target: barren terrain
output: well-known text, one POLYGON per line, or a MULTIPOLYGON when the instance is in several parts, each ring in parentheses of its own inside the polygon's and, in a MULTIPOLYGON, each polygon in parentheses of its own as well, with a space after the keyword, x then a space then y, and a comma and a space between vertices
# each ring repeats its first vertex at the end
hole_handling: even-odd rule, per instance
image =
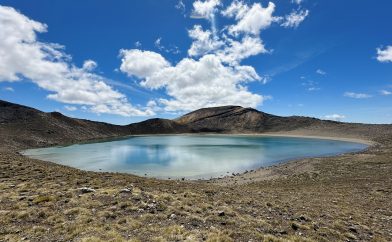
MULTIPOLYGON (((358 139, 373 142, 366 151, 332 157, 303 159, 235 176, 207 181, 172 181, 143 178, 127 174, 86 172, 48 162, 30 159, 17 153, 22 148, 52 145, 46 132, 39 144, 31 143, 31 137, 13 136, 18 133, 3 121, 1 125, 0 178, 0 241, 228 241, 392 241, 392 131, 390 125, 370 125, 338 124, 334 127, 329 123, 280 131, 273 134, 317 136, 358 139)), ((19 126, 19 132, 26 135, 29 131, 19 126)), ((101 136, 111 137, 114 132, 108 131, 101 136)), ((93 138, 86 134, 81 140, 93 138)), ((64 143, 79 141, 65 139, 64 143)), ((12 127, 20 121, 12 121, 12 127)), ((56 142, 61 143, 61 136, 56 142)))

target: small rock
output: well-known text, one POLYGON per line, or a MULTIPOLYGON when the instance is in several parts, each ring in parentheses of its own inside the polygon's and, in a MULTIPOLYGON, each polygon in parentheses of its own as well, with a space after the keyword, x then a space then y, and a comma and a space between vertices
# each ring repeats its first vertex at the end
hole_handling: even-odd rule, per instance
POLYGON ((354 233, 358 233, 358 231, 356 227, 352 226, 350 228, 349 226, 349 231, 353 232, 354 233))
POLYGON ((128 188, 123 188, 125 189, 120 190, 120 193, 132 193, 132 190, 128 188))
POLYGON ((299 218, 299 220, 306 221, 306 222, 311 221, 311 219, 304 215, 301 215, 299 218))
POLYGON ((221 216, 225 216, 225 212, 223 211, 218 211, 218 216, 223 217, 221 216))
POLYGON ((299 227, 296 223, 292 223, 291 226, 293 230, 298 230, 299 228, 299 227))
POLYGON ((78 189, 81 193, 92 193, 96 192, 96 190, 91 188, 86 187, 83 187, 78 189))
POLYGON ((169 218, 171 219, 175 219, 177 216, 175 214, 171 214, 169 218))

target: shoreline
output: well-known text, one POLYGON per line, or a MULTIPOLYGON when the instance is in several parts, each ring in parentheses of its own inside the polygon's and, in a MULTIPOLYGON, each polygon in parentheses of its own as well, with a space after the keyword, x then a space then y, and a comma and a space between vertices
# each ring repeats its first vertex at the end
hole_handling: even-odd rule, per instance
MULTIPOLYGON (((287 166, 305 159, 328 158, 332 158, 344 155, 359 153, 367 150, 378 143, 370 140, 356 138, 334 137, 315 135, 287 134, 279 132, 281 133, 192 133, 170 134, 150 134, 130 135, 118 137, 112 137, 105 139, 92 140, 69 144, 25 149, 16 151, 18 154, 30 159, 38 160, 50 164, 59 165, 85 172, 90 172, 106 174, 120 174, 134 176, 144 179, 153 179, 165 181, 193 182, 206 183, 220 181, 226 181, 231 179, 244 177, 250 171, 246 171, 237 173, 231 173, 222 177, 217 177, 202 179, 188 179, 182 180, 182 178, 161 178, 138 175, 134 173, 113 172, 105 171, 93 171, 85 170, 62 164, 51 161, 38 159, 24 154, 24 151, 32 149, 37 149, 55 147, 63 147, 80 144, 107 142, 126 139, 131 137, 162 136, 205 136, 209 135, 222 136, 247 136, 252 137, 256 136, 261 137, 286 137, 295 138, 314 139, 338 141, 357 143, 367 145, 364 149, 358 151, 354 151, 334 154, 321 156, 314 156, 293 158, 279 161, 275 164, 264 167, 261 167, 252 169, 252 173, 257 173, 263 181, 268 178, 271 172, 283 166, 287 166), (267 170, 269 174, 265 174, 267 170)), ((280 178, 275 176, 274 178, 280 178)))

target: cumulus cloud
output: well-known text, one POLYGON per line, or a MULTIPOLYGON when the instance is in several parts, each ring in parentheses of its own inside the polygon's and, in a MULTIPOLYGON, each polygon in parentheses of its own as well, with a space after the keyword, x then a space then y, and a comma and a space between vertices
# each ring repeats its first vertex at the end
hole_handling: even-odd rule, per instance
POLYGON ((344 115, 336 114, 333 114, 329 115, 325 115, 324 118, 330 120, 336 121, 340 121, 346 118, 346 116, 344 115))
POLYGON ((210 21, 211 25, 211 29, 214 36, 217 34, 216 19, 215 13, 217 12, 217 7, 222 5, 220 0, 207 0, 203 1, 199 0, 196 0, 193 4, 193 10, 191 16, 191 18, 202 19, 206 19, 210 21))
MULTIPOLYGON (((218 0, 196 0, 193 4, 191 18, 207 19, 211 24, 211 28, 204 28, 198 23, 188 30, 188 35, 192 42, 188 50, 188 55, 176 63, 170 63, 159 53, 134 49, 120 51, 122 62, 120 70, 130 76, 138 77, 141 86, 151 90, 160 89, 165 91, 166 97, 150 101, 147 106, 154 110, 165 110, 170 112, 187 111, 199 108, 234 104, 249 107, 256 107, 272 97, 253 92, 248 89, 249 82, 265 83, 267 78, 258 75, 254 67, 242 64, 242 61, 250 57, 269 52, 260 36, 261 31, 270 27, 273 23, 278 21, 278 17, 273 16, 275 5, 271 1, 265 8, 259 3, 249 4, 240 0, 236 0, 226 7, 218 0), (226 18, 230 18, 233 22, 217 30, 215 20, 219 13, 226 18)), ((156 43, 157 48, 163 52, 164 50, 158 47, 162 45, 159 38, 156 43)), ((317 88, 310 85, 308 88, 317 88)))
POLYGON ((194 56, 196 57, 204 55, 210 53, 215 50, 219 49, 224 43, 221 41, 214 38, 212 32, 209 30, 203 30, 201 26, 199 25, 195 25, 192 29, 188 31, 189 37, 194 40, 188 52, 189 56, 194 56))
MULTIPOLYGON (((188 111, 204 107, 234 104, 255 107, 264 100, 263 96, 249 92, 243 84, 252 81, 261 79, 253 68, 249 66, 239 66, 233 67, 224 65, 218 56, 214 55, 205 55, 198 60, 189 58, 185 58, 176 65, 167 67, 154 71, 141 82, 142 86, 151 89, 165 88, 167 93, 172 98, 168 99, 161 98, 159 101, 166 111, 188 111)), ((138 63, 138 58, 133 60, 138 63)))
POLYGON ((285 16, 284 19, 283 23, 281 23, 281 26, 288 28, 297 28, 305 19, 309 14, 309 10, 293 10, 290 14, 285 16))
POLYGON ((120 67, 121 71, 128 74, 130 76, 135 76, 139 78, 145 78, 162 69, 170 66, 170 63, 161 55, 155 52, 149 51, 144 51, 136 49, 126 50, 122 49, 120 52, 120 57, 122 57, 122 63, 120 67))
POLYGON ((23 79, 31 80, 41 88, 50 92, 48 98, 64 103, 85 105, 89 106, 91 112, 115 114, 126 116, 137 115, 148 115, 152 113, 147 110, 141 110, 134 107, 129 103, 125 95, 115 90, 105 83, 105 78, 90 72, 95 68, 96 63, 90 60, 86 61, 81 69, 70 63, 71 59, 69 55, 65 54, 61 45, 41 42, 37 40, 37 33, 42 33, 47 31, 47 27, 45 24, 32 20, 10 7, 0 6, 0 49, 1 56, 0 61, 0 81, 6 81, 11 82, 23 79))
POLYGON ((221 4, 220 0, 210 0, 202 1, 198 0, 193 3, 193 11, 191 17, 194 18, 202 18, 210 20, 213 18, 214 14, 216 10, 217 9, 215 8, 221 4))
POLYGON ((86 60, 83 64, 83 65, 82 69, 86 71, 92 71, 97 67, 97 63, 95 61, 91 60, 86 60))
POLYGON ((225 10, 223 11, 223 15, 230 16, 234 16, 238 23, 229 27, 229 33, 233 35, 237 35, 241 33, 246 34, 259 35, 261 30, 268 28, 274 20, 273 13, 275 9, 275 3, 269 2, 268 6, 264 9, 260 3, 255 3, 250 7, 244 5, 244 3, 237 3, 237 6, 230 6, 225 10))
POLYGON ((227 8, 222 11, 221 10, 222 15, 226 17, 233 18, 233 17, 237 20, 243 18, 248 11, 249 10, 249 6, 244 3, 244 2, 236 0, 237 1, 233 1, 227 8))
POLYGON ((371 98, 372 96, 368 94, 360 93, 349 92, 345 92, 344 95, 346 97, 358 99, 362 99, 371 98))
POLYGON ((263 53, 267 53, 268 52, 265 47, 261 39, 257 37, 246 36, 239 41, 231 39, 227 39, 227 43, 226 47, 222 50, 218 51, 217 54, 223 62, 231 64, 231 65, 235 65, 242 61, 243 59, 263 53))
POLYGON ((247 66, 235 67, 231 67, 223 65, 220 59, 214 55, 205 55, 200 60, 196 60, 188 58, 183 59, 175 66, 164 69, 155 73, 151 76, 145 79, 141 84, 146 87, 155 89, 164 87, 171 99, 159 99, 160 103, 164 105, 167 111, 187 110, 187 111, 205 107, 227 105, 234 103, 238 105, 255 107, 263 101, 263 96, 249 92, 246 87, 241 84, 260 79, 252 67, 247 66))
POLYGON ((392 46, 387 46, 385 49, 377 48, 377 60, 380 62, 392 62, 392 46))

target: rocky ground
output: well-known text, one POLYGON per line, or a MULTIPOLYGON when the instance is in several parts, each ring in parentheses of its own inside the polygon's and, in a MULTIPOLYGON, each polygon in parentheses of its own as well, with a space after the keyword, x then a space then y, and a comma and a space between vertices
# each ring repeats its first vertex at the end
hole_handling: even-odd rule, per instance
POLYGON ((392 125, 372 125, 341 123, 302 117, 280 117, 267 114, 255 110, 232 106, 204 109, 193 112, 177 120, 155 119, 125 126, 120 126, 70 118, 57 113, 45 113, 38 110, 0 100, 0 241, 392 241, 392 125), (326 158, 311 158, 294 161, 232 177, 207 181, 167 181, 144 178, 126 174, 86 172, 48 162, 30 159, 18 154, 21 149, 79 142, 87 140, 121 136, 142 133, 181 133, 202 131, 232 133, 258 133, 272 132, 282 134, 346 138, 373 141, 372 146, 365 151, 326 158))
POLYGON ((392 139, 385 137, 376 141, 380 142, 363 152, 327 158, 315 158, 299 160, 268 169, 268 177, 261 170, 226 179, 200 182, 180 181, 163 181, 122 174, 86 172, 46 162, 26 158, 11 150, 0 152, 0 241, 204 241, 392 241, 392 139))

